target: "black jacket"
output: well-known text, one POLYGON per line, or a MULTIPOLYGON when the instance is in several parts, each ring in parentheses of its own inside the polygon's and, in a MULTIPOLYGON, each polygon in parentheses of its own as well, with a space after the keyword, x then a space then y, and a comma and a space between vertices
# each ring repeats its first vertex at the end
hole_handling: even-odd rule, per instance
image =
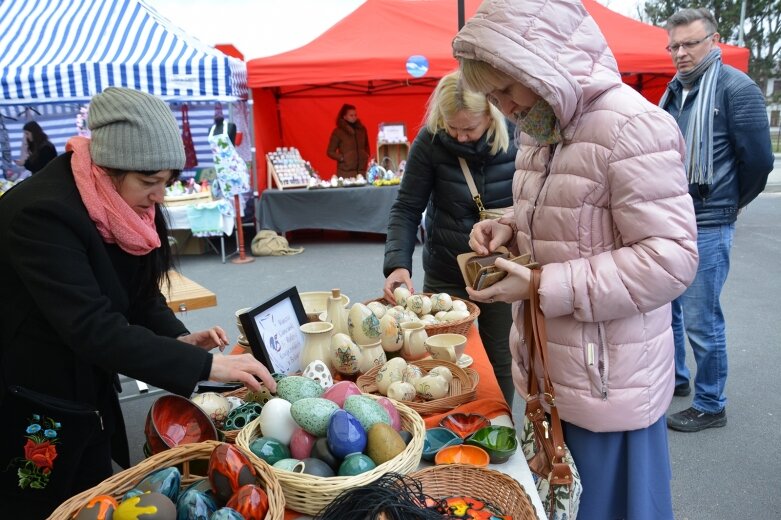
POLYGON ((121 464, 128 465, 127 443, 115 385, 117 372, 184 396, 189 396, 202 375, 211 368, 211 353, 173 339, 189 332, 167 306, 162 294, 146 299, 136 296, 137 276, 148 256, 134 256, 124 252, 118 246, 104 242, 89 216, 76 187, 70 165, 70 154, 63 154, 34 176, 18 184, 0 198, 0 375, 4 381, 0 391, 0 404, 7 385, 17 385, 64 399, 92 404, 102 414, 107 436, 113 433, 114 459, 121 464))
MULTIPOLYGON (((774 157, 771 146, 769 126, 764 97, 759 88, 747 75, 728 65, 723 65, 718 80, 715 99, 713 131, 713 183, 709 186, 690 185, 698 226, 729 224, 736 220, 738 211, 764 190, 768 176, 773 169, 774 157)), ((677 79, 669 84, 670 94, 666 109, 678 122, 681 132, 685 135, 691 113, 699 93, 700 83, 695 84, 681 105, 683 87, 677 79)))
POLYGON ((32 173, 36 173, 42 169, 52 160, 57 156, 56 147, 51 143, 47 141, 42 144, 41 148, 27 158, 23 166, 32 173))
POLYGON ((469 251, 468 236, 473 226, 479 219, 478 209, 471 195, 458 161, 459 155, 467 161, 479 193, 486 208, 499 208, 512 206, 512 181, 515 169, 514 162, 517 151, 512 138, 513 128, 509 128, 511 144, 507 152, 492 155, 485 136, 476 143, 462 145, 442 130, 433 136, 424 127, 419 133, 412 145, 397 199, 390 212, 383 271, 386 277, 396 268, 406 268, 412 274, 412 259, 416 238, 416 232, 422 213, 426 209, 425 231, 426 239, 423 255, 424 271, 439 280, 456 283, 463 282, 456 260, 457 255, 469 251))

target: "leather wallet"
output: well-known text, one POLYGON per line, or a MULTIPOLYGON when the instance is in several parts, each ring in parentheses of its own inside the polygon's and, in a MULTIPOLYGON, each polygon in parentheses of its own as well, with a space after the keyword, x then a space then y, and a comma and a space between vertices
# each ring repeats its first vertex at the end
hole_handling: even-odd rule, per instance
POLYGON ((457 261, 465 281, 468 286, 476 290, 481 290, 491 286, 506 277, 507 272, 498 268, 494 265, 497 258, 502 258, 529 268, 539 267, 537 263, 530 262, 532 255, 526 254, 515 257, 504 247, 499 247, 495 253, 484 256, 480 256, 473 252, 469 253, 465 253, 457 256, 457 261))

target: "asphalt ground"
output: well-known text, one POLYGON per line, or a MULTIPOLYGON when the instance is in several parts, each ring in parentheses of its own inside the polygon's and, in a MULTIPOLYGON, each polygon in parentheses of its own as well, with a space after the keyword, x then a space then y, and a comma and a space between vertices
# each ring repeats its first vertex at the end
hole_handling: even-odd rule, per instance
MULTIPOLYGON (((775 476, 781 475, 781 378, 779 374, 781 359, 781 170, 776 168, 767 190, 739 216, 733 249, 730 274, 722 296, 722 303, 726 318, 729 355, 727 427, 694 433, 668 432, 673 472, 672 489, 676 518, 680 520, 769 519, 781 518, 781 498, 775 476)), ((354 301, 363 301, 381 296, 384 236, 312 231, 295 233, 291 238, 291 246, 304 246, 305 252, 295 256, 257 258, 250 264, 220 263, 219 256, 212 254, 182 257, 180 263, 181 273, 216 293, 218 306, 179 314, 191 331, 217 324, 223 326, 234 341, 238 335, 233 314, 239 308, 257 305, 293 285, 300 291, 328 290, 337 286, 354 301)), ((157 394, 123 401, 131 448, 131 460, 135 463, 142 459, 143 427, 146 414, 157 394)), ((421 248, 417 246, 414 258, 413 282, 417 288, 422 288, 421 248)), ((692 398, 674 398, 670 409, 673 413, 688 407, 692 398)), ((124 397, 136 397, 137 391, 133 385, 125 384, 124 397)), ((523 410, 516 404, 514 415, 519 419, 523 410)))

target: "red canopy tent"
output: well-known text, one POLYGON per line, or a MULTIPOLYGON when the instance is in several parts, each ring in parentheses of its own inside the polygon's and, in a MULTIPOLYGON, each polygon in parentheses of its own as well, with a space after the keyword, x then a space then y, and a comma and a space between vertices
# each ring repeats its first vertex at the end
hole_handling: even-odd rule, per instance
MULTIPOLYGON (((248 85, 252 90, 254 102, 255 139, 258 161, 258 190, 266 189, 265 153, 279 146, 295 146, 326 179, 336 168, 325 152, 339 107, 345 102, 355 104, 372 142, 380 122, 405 122, 410 142, 415 136, 420 126, 428 97, 439 78, 458 66, 452 56, 451 43, 457 31, 457 3, 453 0, 367 0, 364 4, 309 44, 289 52, 248 61, 248 85), (413 55, 424 55, 430 64, 424 78, 414 79, 406 70, 407 59, 413 55)), ((666 49, 667 35, 665 30, 622 16, 591 0, 582 1, 599 25, 616 57, 625 82, 640 90, 648 99, 656 102, 675 71, 666 49)), ((722 46, 724 61, 743 70, 747 70, 749 50, 730 46, 722 46)), ((480 4, 479 0, 465 0, 466 18, 472 16, 480 4)))

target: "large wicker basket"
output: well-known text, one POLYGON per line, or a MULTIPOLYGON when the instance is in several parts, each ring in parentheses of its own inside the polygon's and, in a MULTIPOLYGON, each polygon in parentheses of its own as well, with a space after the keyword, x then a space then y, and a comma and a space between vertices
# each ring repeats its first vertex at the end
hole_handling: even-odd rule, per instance
MULTIPOLYGON (((426 325, 425 330, 429 336, 440 334, 451 333, 467 335, 474 322, 480 314, 480 309, 477 305, 470 301, 453 296, 451 296, 452 300, 459 300, 465 303, 470 316, 463 319, 449 322, 426 325)), ((383 298, 378 298, 363 303, 369 303, 373 301, 379 302, 386 306, 391 304, 383 298)), ((434 293, 415 293, 430 296, 434 293)))
MULTIPOLYGON (((373 482, 389 471, 406 474, 416 469, 420 463, 425 433, 425 425, 419 414, 406 405, 394 401, 402 420, 402 428, 412 433, 412 439, 406 447, 399 455, 369 471, 356 476, 342 477, 338 476, 325 478, 272 468, 278 479, 285 497, 286 506, 290 509, 309 515, 315 515, 332 501, 343 491, 373 482)), ((251 442, 262 435, 258 420, 255 420, 242 429, 236 441, 236 445, 248 452, 251 442)), ((375 399, 379 397, 368 395, 375 399)))
POLYGON ((457 496, 468 496, 489 502, 500 509, 503 514, 511 516, 515 520, 538 520, 535 508, 525 490, 515 479, 496 471, 470 465, 458 464, 449 464, 425 468, 409 475, 421 482, 423 491, 436 499, 457 496))
MULTIPOLYGON (((444 366, 449 369, 453 376, 447 397, 427 401, 419 398, 414 401, 403 401, 403 403, 422 415, 430 415, 449 411, 464 403, 472 401, 476 398, 476 388, 479 381, 479 376, 475 370, 459 368, 456 364, 446 361, 428 359, 408 363, 420 367, 425 375, 436 366, 444 366)), ((382 366, 375 366, 357 379, 356 383, 363 393, 379 394, 376 382, 376 376, 382 366)))
MULTIPOLYGON (((98 495, 107 494, 119 500, 128 491, 134 488, 143 477, 154 470, 182 464, 182 487, 207 476, 192 474, 190 461, 202 461, 200 468, 207 464, 214 448, 221 443, 214 441, 207 441, 201 443, 185 444, 162 452, 151 457, 128 469, 116 474, 97 485, 72 497, 59 506, 51 515, 48 520, 69 520, 92 498, 98 495)), ((270 506, 264 520, 283 520, 285 506, 284 497, 279 481, 269 465, 248 450, 241 449, 249 459, 259 475, 261 483, 267 494, 270 506)))

